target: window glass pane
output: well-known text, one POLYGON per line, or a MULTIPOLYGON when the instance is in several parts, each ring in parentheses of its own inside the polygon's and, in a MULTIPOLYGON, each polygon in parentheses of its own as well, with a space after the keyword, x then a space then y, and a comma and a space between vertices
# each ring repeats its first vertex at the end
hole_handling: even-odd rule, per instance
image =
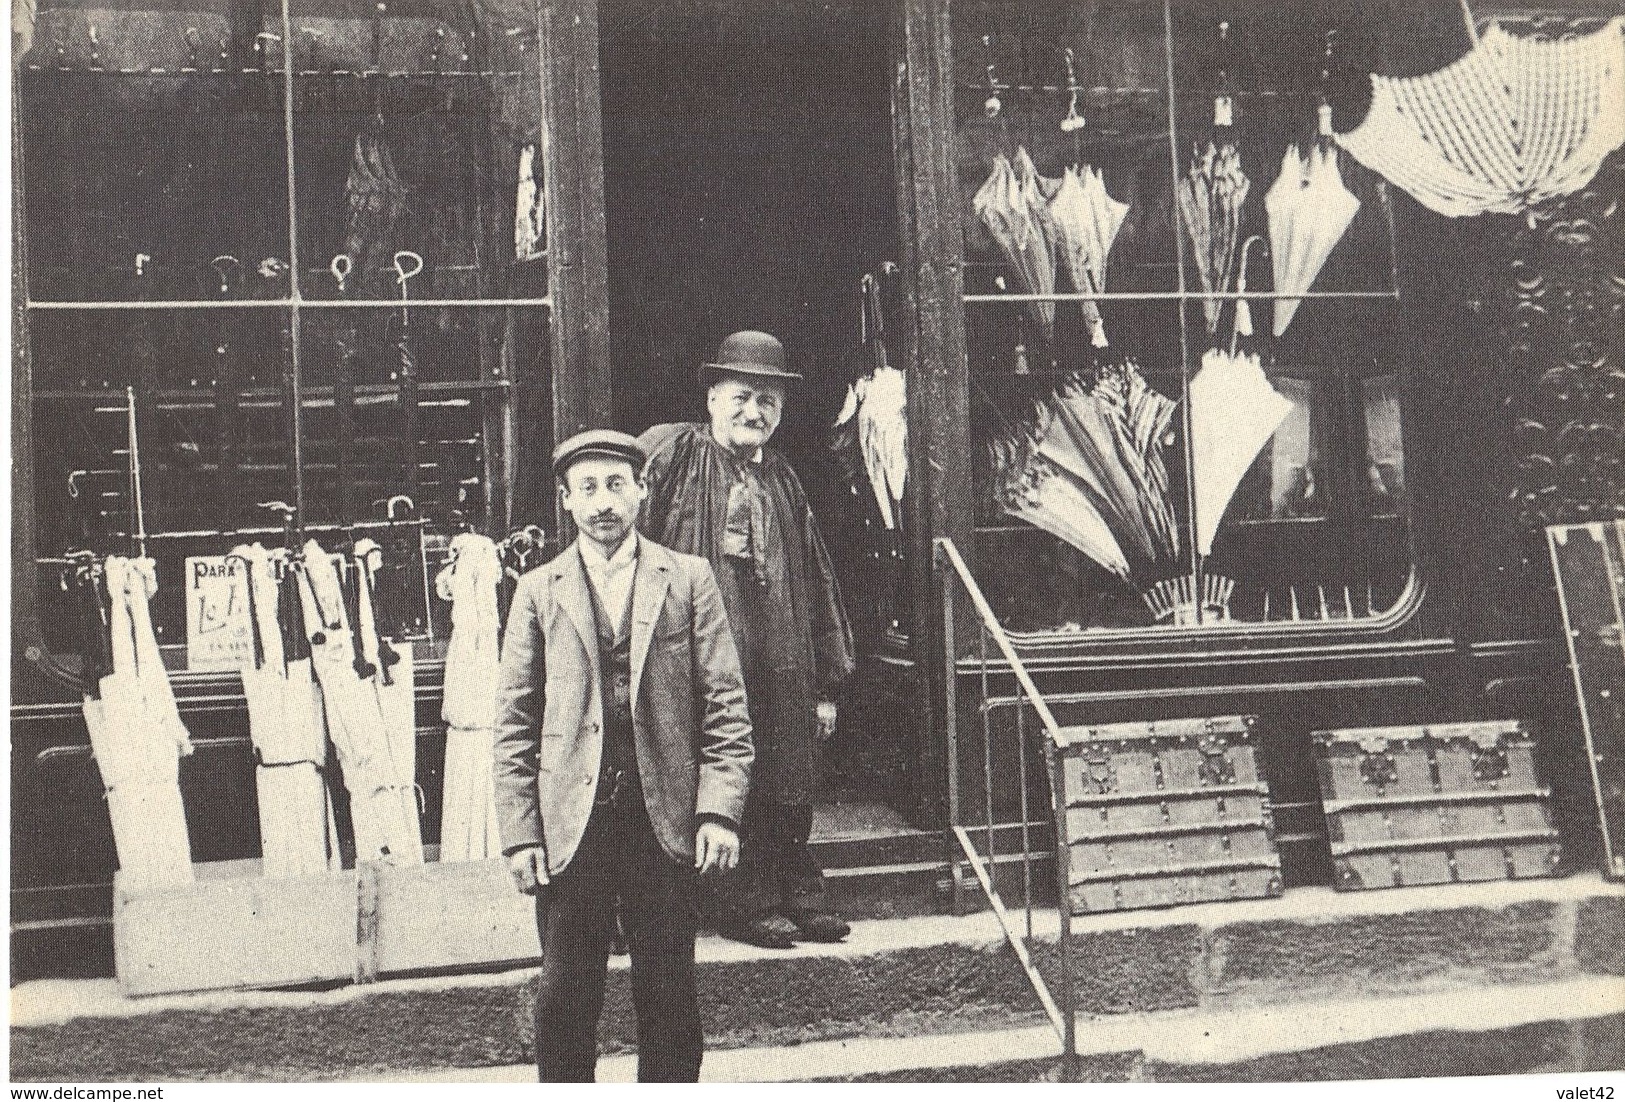
POLYGON ((541 111, 536 18, 533 7, 523 3, 507 9, 428 2, 336 3, 308 1, 292 4, 298 82, 295 121, 295 163, 300 215, 301 293, 313 299, 394 300, 404 288, 410 297, 436 299, 535 297, 545 294, 545 224, 540 146, 541 111))
POLYGON ((1324 102, 1345 129, 1362 115, 1365 74, 1375 66, 1376 11, 1304 2, 1285 9, 1189 2, 1173 4, 1170 40, 1160 2, 1093 5, 956 5, 957 132, 967 256, 967 335, 978 460, 978 571, 998 610, 1015 630, 1052 631, 1354 620, 1382 614, 1400 598, 1410 576, 1397 319, 1388 203, 1383 185, 1321 135, 1324 102), (1071 205, 1066 170, 1074 164, 1100 169, 1098 189, 1090 171, 1071 205), (1078 290, 1105 294, 1102 302, 1076 302, 1078 290), (1172 43, 1174 86, 1169 95, 1166 48, 1172 43))
POLYGON ((23 152, 29 292, 33 300, 179 300, 284 297, 287 293, 288 221, 280 72, 281 56, 275 41, 255 35, 278 23, 272 7, 264 24, 232 20, 226 3, 180 11, 123 11, 87 6, 44 7, 39 11, 32 46, 19 66, 19 110, 23 152))

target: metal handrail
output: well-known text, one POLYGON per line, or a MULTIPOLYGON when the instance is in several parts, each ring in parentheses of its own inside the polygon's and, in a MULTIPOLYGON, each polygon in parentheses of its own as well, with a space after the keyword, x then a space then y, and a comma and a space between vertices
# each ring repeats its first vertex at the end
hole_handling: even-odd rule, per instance
MULTIPOLYGON (((1076 1005, 1069 950, 1070 931, 1065 850, 1059 824, 1064 810, 1056 804, 1058 749, 1063 743, 1061 729, 952 539, 934 539, 934 563, 939 573, 945 663, 944 712, 947 739, 950 830, 1054 1029, 1069 1071, 1073 1068, 1076 1050, 1076 1005), (990 635, 1017 682, 1016 765, 1019 771, 1025 938, 1018 933, 994 879, 996 870, 992 735, 988 722, 988 657, 986 640, 990 635), (1055 817, 1057 843, 1052 857, 1057 871, 1061 997, 1058 1002, 1032 959, 1029 943, 1033 940, 1032 842, 1030 837, 1025 712, 1029 701, 1047 733, 1045 756, 1051 778, 1051 812, 1055 817), (981 676, 986 854, 980 854, 960 814, 957 696, 958 658, 955 636, 955 589, 963 589, 975 610, 981 632, 981 676)), ((950 858, 957 913, 961 894, 960 861, 950 858)))
POLYGON ((1016 652, 1013 645, 951 538, 939 538, 934 541, 940 559, 944 559, 950 564, 970 599, 984 628, 995 642, 1021 687, 1030 699, 1053 744, 1061 746, 1060 727, 1016 652))

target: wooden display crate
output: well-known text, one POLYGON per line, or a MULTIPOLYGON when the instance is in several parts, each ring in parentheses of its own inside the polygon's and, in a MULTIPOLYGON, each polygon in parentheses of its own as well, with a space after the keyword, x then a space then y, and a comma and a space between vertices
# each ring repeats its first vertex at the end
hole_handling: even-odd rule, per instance
POLYGON ((367 982, 389 975, 533 962, 540 956, 532 899, 515 892, 503 859, 439 864, 431 846, 429 862, 418 867, 363 863, 359 868, 297 878, 265 879, 256 860, 199 864, 193 884, 133 890, 115 880, 114 926, 116 975, 126 994, 137 996, 200 991, 285 987, 346 981, 367 982))

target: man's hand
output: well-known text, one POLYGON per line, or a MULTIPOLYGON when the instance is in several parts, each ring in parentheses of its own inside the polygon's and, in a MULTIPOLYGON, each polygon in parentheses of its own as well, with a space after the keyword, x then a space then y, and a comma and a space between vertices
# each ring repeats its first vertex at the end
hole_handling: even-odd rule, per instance
POLYGON ((837 721, 837 706, 833 701, 825 700, 820 700, 816 706, 817 734, 820 741, 827 741, 834 733, 837 721))
POLYGON ((549 882, 543 850, 538 847, 529 847, 515 852, 508 857, 509 870, 518 891, 527 895, 536 895, 539 888, 549 882))
POLYGON ((737 832, 716 821, 705 821, 697 829, 695 845, 696 852, 695 866, 701 875, 726 872, 735 868, 738 864, 740 844, 737 832))

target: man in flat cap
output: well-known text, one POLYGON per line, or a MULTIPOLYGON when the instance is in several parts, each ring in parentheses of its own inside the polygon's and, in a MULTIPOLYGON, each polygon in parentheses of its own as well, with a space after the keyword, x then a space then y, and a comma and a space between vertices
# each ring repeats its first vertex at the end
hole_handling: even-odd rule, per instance
POLYGON ((536 1059, 542 1081, 592 1081, 597 1057, 596 1037, 617 906, 630 950, 641 1081, 696 1081, 703 1053, 695 986, 696 874, 717 875, 734 868, 754 753, 743 678, 722 597, 709 564, 639 536, 634 527, 647 491, 642 476, 646 456, 631 435, 603 430, 578 434, 557 447, 553 465, 580 536, 572 546, 518 583, 503 649, 495 740, 495 781, 500 835, 517 888, 534 896, 544 959, 535 1004, 536 1059))
POLYGON ((728 336, 700 374, 707 391, 709 423, 659 425, 643 433, 650 495, 641 523, 644 533, 668 546, 706 558, 714 568, 744 669, 757 758, 741 832, 743 846, 739 869, 708 886, 702 897, 710 920, 727 936, 764 947, 789 948, 797 941, 840 941, 848 926, 826 908, 822 873, 807 847, 817 778, 816 745, 834 730, 835 708, 829 694, 854 668, 854 647, 831 563, 798 478, 784 457, 765 447, 782 420, 787 384, 800 377, 787 370, 783 346, 767 333, 745 331, 728 336))

